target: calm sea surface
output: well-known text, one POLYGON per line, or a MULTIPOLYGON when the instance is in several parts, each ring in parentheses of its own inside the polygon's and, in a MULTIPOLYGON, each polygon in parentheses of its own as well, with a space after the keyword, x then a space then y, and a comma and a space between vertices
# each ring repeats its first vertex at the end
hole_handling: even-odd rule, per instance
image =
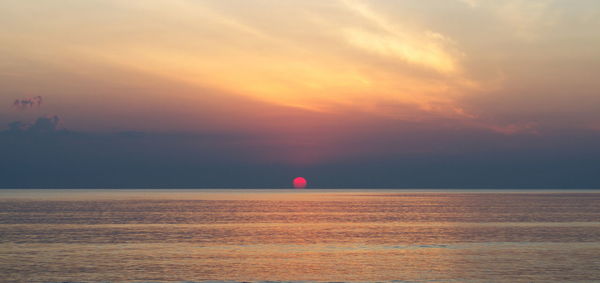
POLYGON ((491 191, 314 190, 0 190, 0 282, 129 281, 348 281, 532 282, 547 281, 581 282, 600 281, 600 193, 557 191, 491 191))

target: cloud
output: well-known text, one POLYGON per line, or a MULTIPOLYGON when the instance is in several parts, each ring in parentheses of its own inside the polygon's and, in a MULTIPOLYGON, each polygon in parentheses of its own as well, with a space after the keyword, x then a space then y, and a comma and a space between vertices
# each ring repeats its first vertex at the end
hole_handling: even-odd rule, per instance
POLYGON ((45 133, 49 133, 58 131, 62 129, 60 117, 55 115, 53 116, 46 116, 37 118, 34 123, 28 123, 20 121, 16 121, 9 124, 9 132, 13 132, 45 133))
POLYGON ((42 103, 43 100, 41 96, 34 96, 36 97, 21 99, 16 99, 13 104, 14 107, 20 110, 24 110, 37 106, 39 107, 42 103))
MULTIPOLYGON (((186 85, 214 90, 224 93, 219 99, 251 99, 276 105, 320 112, 337 112, 337 105, 348 105, 355 111, 370 111, 372 115, 379 115, 381 111, 370 106, 389 100, 410 104, 419 109, 433 109, 432 104, 448 103, 448 108, 435 110, 454 117, 455 98, 465 92, 477 87, 478 83, 463 76, 463 52, 452 36, 442 29, 408 18, 386 14, 385 6, 378 2, 340 1, 322 5, 322 1, 305 1, 297 2, 265 1, 269 9, 253 7, 245 2, 207 1, 201 3, 185 2, 185 6, 156 4, 151 9, 171 20, 159 23, 160 30, 177 29, 178 33, 158 33, 159 40, 155 37, 121 38, 93 25, 99 37, 110 37, 116 40, 90 44, 86 41, 74 48, 78 56, 134 72, 138 72, 186 85), (205 34, 209 36, 189 36, 189 34, 205 34)), ((154 21, 146 15, 148 7, 119 3, 118 9, 129 9, 140 18, 130 24, 142 34, 154 34, 154 21)))
POLYGON ((474 8, 480 5, 480 2, 477 0, 458 0, 458 1, 463 3, 464 4, 468 5, 469 7, 474 8))
MULTIPOLYGON (((274 161, 265 162, 260 159, 278 149, 273 146, 261 144, 257 137, 204 134, 133 132, 99 134, 76 132, 40 135, 0 133, 0 188, 35 187, 41 188, 108 187, 172 188, 227 187, 281 188, 289 186, 293 177, 300 175, 307 177, 316 187, 365 187, 446 188, 450 187, 477 188, 489 187, 569 188, 600 187, 597 176, 600 151, 597 146, 600 134, 587 132, 575 132, 570 135, 546 135, 516 134, 508 135, 473 129, 456 129, 450 125, 442 129, 425 129, 420 124, 412 127, 398 125, 394 127, 364 127, 362 136, 339 140, 332 146, 354 152, 329 161, 307 166, 274 161)), ((30 126, 25 129, 34 129, 45 126, 52 128, 57 119, 45 118, 38 123, 39 127, 30 126)), ((14 124, 19 129, 23 124, 14 124)))
POLYGON ((376 54, 401 60, 409 63, 427 67, 443 73, 450 73, 456 71, 456 65, 453 58, 447 54, 440 48, 434 44, 436 38, 435 34, 431 34, 431 41, 427 42, 421 42, 414 44, 408 40, 395 35, 380 34, 356 29, 349 29, 345 31, 348 42, 354 46, 376 54))
MULTIPOLYGON (((342 122, 323 128, 326 115, 360 116, 361 120, 376 119, 382 125, 438 120, 456 127, 472 127, 506 135, 537 132, 556 125, 569 129, 585 125, 600 129, 597 70, 598 38, 590 27, 598 25, 598 2, 582 0, 575 5, 559 1, 485 1, 473 0, 429 2, 425 1, 336 1, 264 1, 258 6, 245 1, 179 1, 173 5, 158 1, 142 4, 116 2, 91 9, 75 9, 80 4, 66 8, 48 3, 13 2, 16 8, 2 7, 12 16, 9 22, 17 28, 8 31, 6 48, 14 53, 0 52, 16 64, 5 72, 36 71, 0 82, 6 94, 30 85, 47 88, 50 93, 60 94, 57 113, 78 119, 71 127, 92 130, 105 130, 117 125, 118 129, 192 131, 220 128, 225 131, 263 132, 281 138, 299 145, 298 137, 314 137, 308 129, 319 128, 322 140, 335 140, 341 131, 351 140, 363 135, 345 118, 328 118, 342 122), (41 18, 60 19, 49 26, 30 21, 30 10, 36 10, 41 18), (102 19, 115 14, 134 15, 108 26, 102 19), (530 36, 544 40, 524 43, 517 39, 530 36), (81 107, 67 107, 71 101, 81 101, 81 107), (35 46, 45 46, 41 53, 35 46)), ((0 113, 2 124, 19 119, 16 114, 0 113)), ((306 146, 307 150, 298 156, 325 156, 328 152, 315 154, 312 147, 306 146)), ((32 125, 17 122, 15 130, 23 131, 32 125)), ((322 145, 322 141, 309 140, 306 144, 322 145)), ((354 148, 350 148, 341 154, 352 154, 354 148)), ((291 151, 286 144, 281 151, 291 151)))
POLYGON ((11 132, 24 132, 28 130, 31 125, 30 124, 19 121, 16 121, 9 123, 9 127, 8 131, 11 132))
POLYGON ((340 2, 342 2, 346 7, 371 24, 375 27, 377 31, 368 31, 364 29, 352 28, 345 29, 344 33, 348 42, 355 47, 390 58, 399 59, 408 63, 430 68, 442 73, 454 73, 458 68, 455 57, 448 49, 445 45, 452 43, 446 37, 438 33, 425 30, 418 32, 399 27, 386 20, 384 16, 376 12, 361 2, 346 0, 340 2))

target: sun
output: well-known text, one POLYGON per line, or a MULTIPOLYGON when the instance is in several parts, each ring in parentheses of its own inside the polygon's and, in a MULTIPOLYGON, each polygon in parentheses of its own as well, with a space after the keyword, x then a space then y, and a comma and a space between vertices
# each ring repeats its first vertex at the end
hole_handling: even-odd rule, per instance
POLYGON ((307 182, 305 178, 301 177, 297 177, 293 180, 293 184, 294 188, 298 189, 302 189, 306 187, 307 186, 307 182))

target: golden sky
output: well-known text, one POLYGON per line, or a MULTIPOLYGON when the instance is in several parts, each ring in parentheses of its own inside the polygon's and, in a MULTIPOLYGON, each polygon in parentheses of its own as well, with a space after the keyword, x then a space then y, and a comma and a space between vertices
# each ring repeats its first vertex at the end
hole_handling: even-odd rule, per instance
POLYGON ((8 106, 0 116, 1 123, 47 114, 60 115, 67 128, 90 131, 125 130, 195 132, 209 131, 250 132, 270 137, 268 143, 325 144, 329 141, 389 129, 391 125, 423 124, 429 127, 470 127, 504 134, 539 133, 549 128, 578 127, 595 130, 600 129, 600 20, 600 2, 593 0, 509 0, 505 1, 463 0, 434 1, 286 0, 217 0, 213 1, 157 0, 132 1, 2 0, 0 4, 0 100, 8 106), (44 96, 44 109, 23 113, 9 107, 16 98, 44 96))

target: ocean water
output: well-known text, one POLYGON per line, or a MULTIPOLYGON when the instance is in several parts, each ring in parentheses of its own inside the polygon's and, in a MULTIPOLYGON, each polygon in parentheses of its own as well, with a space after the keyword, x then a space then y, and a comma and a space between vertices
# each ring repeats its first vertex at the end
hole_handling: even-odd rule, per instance
POLYGON ((0 190, 0 282, 97 282, 298 281, 337 282, 341 281, 450 282, 600 282, 600 193, 591 191, 453 191, 360 190, 304 190, 0 190))

